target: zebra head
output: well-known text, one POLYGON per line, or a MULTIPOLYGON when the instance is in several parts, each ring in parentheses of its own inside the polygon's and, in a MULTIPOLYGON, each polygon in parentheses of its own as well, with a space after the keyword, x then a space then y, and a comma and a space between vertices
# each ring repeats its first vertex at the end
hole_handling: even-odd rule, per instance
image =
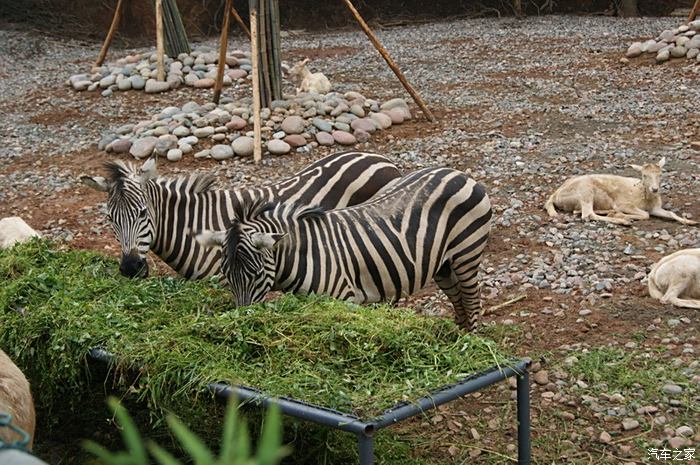
POLYGON ((105 166, 109 173, 109 178, 85 176, 81 177, 81 181, 90 187, 108 194, 107 207, 107 214, 114 233, 121 246, 121 254, 120 271, 122 275, 129 277, 146 277, 148 273, 148 266, 146 256, 150 248, 154 235, 154 227, 145 190, 145 184, 156 175, 155 159, 148 159, 140 170, 131 165, 118 161, 107 163, 105 166))
POLYGON ((285 234, 277 234, 248 230, 239 220, 234 219, 228 229, 224 231, 204 231, 196 235, 196 240, 204 247, 222 247, 222 272, 234 296, 236 306, 245 306, 261 301, 274 285, 276 271, 274 249, 285 234))

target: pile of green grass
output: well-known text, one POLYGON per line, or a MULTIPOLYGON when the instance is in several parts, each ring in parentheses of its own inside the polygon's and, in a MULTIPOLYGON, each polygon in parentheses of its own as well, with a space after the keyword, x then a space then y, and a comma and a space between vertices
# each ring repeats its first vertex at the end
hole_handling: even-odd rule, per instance
MULTIPOLYGON (((210 416, 212 400, 206 389, 207 383, 220 381, 258 388, 274 396, 286 396, 344 411, 369 419, 400 401, 409 401, 428 394, 430 390, 456 381, 465 375, 509 362, 494 342, 461 331, 450 320, 417 316, 412 310, 380 306, 364 307, 317 296, 302 297, 287 295, 276 301, 244 308, 232 308, 230 292, 213 281, 190 282, 167 277, 132 280, 120 276, 115 260, 91 252, 59 249, 49 242, 38 240, 0 253, 0 345, 30 377, 38 409, 48 415, 81 414, 83 396, 91 396, 88 350, 99 346, 119 358, 105 385, 138 402, 146 402, 153 418, 160 419, 164 410, 174 411, 193 423, 204 423, 210 416)), ((394 441, 398 463, 405 460, 406 446, 394 441)), ((321 443, 331 447, 333 433, 321 443)), ((353 439, 347 434, 349 442, 342 447, 353 448, 353 439)))
POLYGON ((427 394, 429 390, 456 381, 462 376, 508 361, 492 342, 460 331, 450 320, 418 316, 411 310, 380 306, 364 307, 317 296, 301 297, 286 295, 277 301, 244 308, 233 309, 228 291, 212 282, 189 282, 168 277, 134 281, 118 275, 116 261, 88 251, 60 251, 46 241, 36 241, 0 253, 0 346, 35 372, 40 391, 55 391, 56 385, 76 390, 89 348, 100 347, 118 356, 124 368, 141 367, 143 395, 158 404, 164 399, 197 396, 208 382, 221 381, 257 387, 273 395, 284 395, 367 417, 379 413, 397 401, 414 399, 427 394))

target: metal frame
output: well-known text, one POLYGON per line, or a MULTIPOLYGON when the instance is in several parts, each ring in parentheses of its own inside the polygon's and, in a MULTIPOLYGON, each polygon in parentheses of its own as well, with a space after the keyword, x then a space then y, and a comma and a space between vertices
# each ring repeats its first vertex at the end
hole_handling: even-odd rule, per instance
MULTIPOLYGON (((387 410, 380 415, 368 420, 363 420, 355 415, 285 397, 273 397, 255 388, 219 383, 212 383, 207 386, 218 400, 226 401, 234 394, 240 402, 265 407, 276 404, 284 414, 339 430, 355 434, 358 442, 359 458, 359 465, 374 465, 374 445, 373 436, 381 430, 466 395, 477 391, 513 376, 517 376, 518 465, 531 465, 529 377, 527 369, 532 362, 528 359, 521 359, 506 367, 494 367, 468 377, 455 384, 444 386, 413 402, 402 402, 387 410)), ((110 364, 115 361, 114 355, 102 349, 95 348, 89 351, 89 356, 96 360, 110 364)))
POLYGON ((418 399, 414 402, 398 404, 377 417, 365 421, 354 415, 284 397, 274 398, 255 388, 217 383, 209 384, 209 388, 220 400, 226 400, 234 394, 239 401, 265 407, 276 404, 284 414, 357 435, 360 465, 374 465, 374 445, 373 436, 382 429, 432 409, 463 396, 499 382, 513 376, 517 376, 518 465, 531 465, 529 382, 529 375, 527 369, 531 362, 527 358, 517 362, 511 367, 494 367, 483 372, 472 375, 455 384, 446 386, 434 391, 429 395, 418 399))

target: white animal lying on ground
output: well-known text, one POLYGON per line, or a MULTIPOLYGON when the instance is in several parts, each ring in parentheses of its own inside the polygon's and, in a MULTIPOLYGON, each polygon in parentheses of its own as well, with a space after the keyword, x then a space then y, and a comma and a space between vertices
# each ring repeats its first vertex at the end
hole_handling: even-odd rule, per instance
MULTIPOLYGON (((20 428, 30 436, 30 441, 27 448, 31 450, 33 443, 35 428, 35 409, 28 381, 22 372, 2 350, 0 350, 0 412, 12 414, 12 424, 20 428)), ((7 443, 12 443, 23 438, 7 427, 0 427, 0 441, 7 443)))
POLYGON ((325 94, 331 91, 331 84, 327 77, 322 72, 312 73, 306 68, 306 65, 309 61, 308 57, 302 61, 297 62, 289 71, 290 78, 295 82, 302 81, 297 89, 297 93, 304 92, 312 92, 320 94, 325 94))
POLYGON ((35 231, 23 220, 19 217, 7 217, 0 220, 0 250, 6 249, 11 247, 16 243, 26 242, 33 237, 40 237, 40 234, 35 231))
POLYGON ((629 225, 632 220, 645 220, 652 216, 671 219, 687 225, 694 225, 699 223, 679 216, 663 208, 659 191, 662 169, 666 161, 665 156, 657 164, 629 165, 641 174, 641 179, 613 175, 601 174, 582 175, 567 179, 547 200, 545 207, 550 217, 558 216, 555 207, 567 211, 580 212, 583 220, 593 219, 618 224, 629 225), (604 213, 608 216, 602 216, 598 213, 604 213))
POLYGON ((648 287, 651 297, 658 299, 664 304, 670 304, 681 307, 700 309, 700 248, 682 250, 662 258, 652 268, 649 274, 648 287))

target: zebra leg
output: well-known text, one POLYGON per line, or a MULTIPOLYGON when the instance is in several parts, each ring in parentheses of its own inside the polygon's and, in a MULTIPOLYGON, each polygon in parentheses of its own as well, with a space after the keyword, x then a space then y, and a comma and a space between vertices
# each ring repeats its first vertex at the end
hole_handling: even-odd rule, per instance
POLYGON ((454 307, 456 315, 464 314, 464 310, 462 304, 461 292, 459 283, 450 266, 449 262, 445 262, 440 268, 434 278, 434 280, 438 286, 448 298, 454 307))
POLYGON ((455 305, 455 322, 461 327, 471 331, 475 330, 479 319, 483 312, 481 305, 480 289, 478 273, 482 257, 482 253, 485 243, 484 245, 469 253, 461 256, 453 257, 448 263, 457 282, 461 302, 459 306, 455 305))

